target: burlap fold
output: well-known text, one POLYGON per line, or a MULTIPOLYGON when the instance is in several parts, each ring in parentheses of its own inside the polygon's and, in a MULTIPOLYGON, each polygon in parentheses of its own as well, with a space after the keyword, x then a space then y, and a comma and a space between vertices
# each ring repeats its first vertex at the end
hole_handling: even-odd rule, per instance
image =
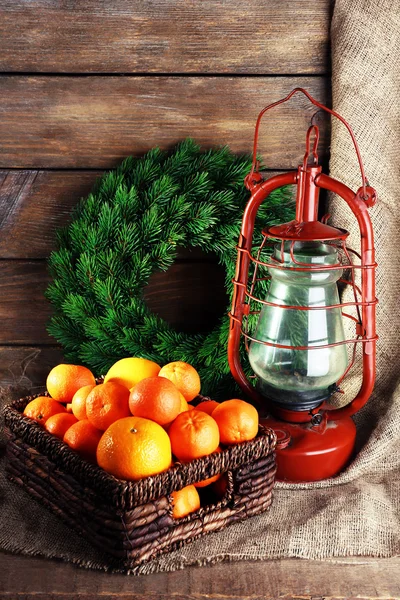
MULTIPOLYGON (((399 59, 400 51, 400 12, 397 0, 336 0, 332 25, 332 83, 334 108, 350 122, 359 142, 369 181, 378 190, 379 202, 371 211, 375 232, 378 264, 377 293, 380 300, 378 311, 378 374, 376 388, 366 407, 357 416, 360 451, 351 466, 337 478, 315 484, 292 485, 278 483, 271 512, 233 526, 220 533, 211 535, 137 569, 138 573, 177 569, 187 565, 228 560, 297 557, 317 559, 353 555, 391 556, 400 554, 400 394, 399 383, 400 361, 399 323, 400 267, 400 220, 397 206, 400 193, 398 158, 400 154, 400 128, 398 102, 400 95, 399 59)), ((5 479, 3 459, 0 470, 1 515, 0 520, 0 547, 6 550, 61 558, 95 568, 107 568, 107 559, 5 479)), ((356 190, 361 184, 356 158, 349 136, 342 125, 333 122, 331 174, 356 190)), ((357 246, 357 227, 344 202, 334 197, 332 204, 333 223, 350 229, 352 246, 357 246)), ((357 381, 356 374, 349 384, 355 388, 357 381)), ((12 400, 19 395, 15 389, 11 391, 12 400)), ((3 393, 3 403, 11 394, 3 393)))

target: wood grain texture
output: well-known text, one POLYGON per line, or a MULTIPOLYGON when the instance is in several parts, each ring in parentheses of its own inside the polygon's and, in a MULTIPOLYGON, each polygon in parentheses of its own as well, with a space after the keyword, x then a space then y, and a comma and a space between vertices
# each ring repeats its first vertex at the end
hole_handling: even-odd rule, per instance
MULTIPOLYGON (((257 78, 237 77, 43 77, 4 76, 0 78, 1 109, 0 132, 0 168, 111 168, 128 155, 141 153, 156 145, 166 148, 188 136, 192 137, 205 147, 228 144, 234 152, 251 152, 256 117, 263 106, 284 96, 293 88, 300 85, 306 88, 317 98, 326 104, 329 97, 328 79, 320 77, 261 77, 257 78)), ((273 169, 296 168, 304 154, 305 134, 315 107, 303 96, 296 96, 290 103, 276 108, 273 115, 266 118, 261 131, 259 151, 267 167, 273 169)), ((322 156, 327 150, 328 142, 327 119, 319 112, 322 130, 320 146, 322 156)))
POLYGON ((53 367, 63 361, 63 355, 61 349, 56 346, 45 347, 25 346, 0 346, 0 387, 5 386, 10 386, 32 390, 42 389, 45 385, 46 379, 49 372, 53 367))
MULTIPOLYGON (((187 259, 183 258, 176 262, 167 272, 153 274, 145 291, 145 296, 148 306, 178 330, 189 332, 201 332, 210 331, 215 325, 218 319, 226 312, 229 301, 224 288, 224 270, 216 263, 214 258, 197 258, 194 263, 189 254, 187 259)), ((45 261, 0 260, 0 320, 2 324, 0 331, 0 344, 14 344, 30 345, 40 344, 53 345, 57 342, 46 333, 46 326, 51 314, 51 304, 43 297, 50 280, 45 261)))
POLYGON ((144 297, 150 309, 177 329, 186 333, 205 333, 211 331, 217 324, 220 318, 225 315, 228 320, 228 306, 230 301, 225 288, 225 270, 219 265, 215 263, 212 256, 210 262, 203 262, 203 258, 195 262, 190 259, 186 262, 174 263, 167 272, 154 273, 144 291, 144 297))
POLYGON ((0 174, 0 258, 46 258, 55 247, 55 231, 67 223, 72 209, 82 197, 87 195, 98 177, 104 172, 102 171, 34 171, 24 170, 6 171, 2 170, 0 174))
POLYGON ((329 70, 328 47, 331 0, 256 0, 220 2, 216 0, 204 0, 197 2, 182 0, 141 0, 132 4, 131 0, 88 0, 64 2, 51 2, 47 0, 2 0, 0 10, 0 69, 4 71, 111 73, 148 72, 247 73, 269 74, 284 73, 325 73, 329 70))
POLYGON ((375 599, 400 598, 400 559, 385 559, 363 558, 345 559, 341 562, 286 559, 275 561, 240 562, 224 563, 202 568, 195 567, 169 573, 161 573, 135 578, 122 575, 112 575, 78 568, 66 563, 2 554, 0 558, 0 588, 3 592, 2 598, 31 600, 39 598, 43 600, 76 600, 114 599, 135 600, 202 600, 296 600, 375 599))
POLYGON ((47 334, 45 328, 50 315, 50 305, 43 295, 50 280, 46 265, 43 261, 0 261, 0 320, 1 324, 0 333, 0 344, 34 344, 39 343, 52 344, 56 343, 47 334))
MULTIPOLYGON (((102 175, 104 171, 44 171, 22 170, 0 170, 0 258, 29 259, 47 258, 55 246, 55 233, 57 229, 67 224, 72 209, 81 197, 86 197, 97 178, 102 175)), ((264 177, 272 177, 278 172, 267 172, 264 177)))

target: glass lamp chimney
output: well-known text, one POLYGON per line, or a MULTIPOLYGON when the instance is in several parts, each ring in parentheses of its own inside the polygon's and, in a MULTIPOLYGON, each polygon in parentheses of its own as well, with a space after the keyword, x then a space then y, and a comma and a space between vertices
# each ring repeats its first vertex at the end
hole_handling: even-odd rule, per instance
POLYGON ((265 300, 273 305, 265 304, 261 310, 254 338, 260 342, 252 341, 249 350, 249 362, 258 379, 257 387, 261 395, 286 409, 295 410, 311 410, 330 397, 336 388, 336 384, 344 374, 348 365, 347 345, 339 343, 345 340, 341 308, 323 308, 339 304, 337 281, 342 275, 342 269, 322 270, 323 265, 329 266, 338 265, 338 252, 333 246, 317 241, 286 241, 283 245, 277 244, 271 258, 271 283, 265 300), (284 269, 272 267, 280 263, 284 269), (275 305, 296 307, 287 309, 275 305))

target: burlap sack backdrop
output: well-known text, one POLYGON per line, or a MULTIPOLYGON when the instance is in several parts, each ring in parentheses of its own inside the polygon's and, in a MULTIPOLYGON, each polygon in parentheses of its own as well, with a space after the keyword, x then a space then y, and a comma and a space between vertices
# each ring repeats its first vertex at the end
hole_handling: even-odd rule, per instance
MULTIPOLYGON (((189 564, 203 564, 225 559, 233 560, 288 557, 323 558, 353 555, 391 556, 400 553, 400 349, 399 334, 400 258, 399 179, 400 133, 398 102, 400 91, 398 60, 400 53, 400 20, 397 0, 337 0, 332 21, 333 107, 351 123, 359 142, 369 181, 378 190, 379 202, 371 211, 376 235, 378 270, 377 280, 379 345, 377 384, 372 398, 356 418, 360 436, 358 456, 345 473, 333 480, 298 486, 278 484, 273 507, 269 513, 233 526, 220 533, 211 535, 139 569, 142 573, 160 570, 173 570, 189 564)), ((96 568, 106 568, 106 558, 4 479, 3 466, 0 473, 1 501, 0 546, 6 550, 61 558, 96 568)), ((348 135, 342 124, 333 123, 331 174, 356 190, 361 184, 355 153, 348 135)), ((342 199, 332 199, 333 223, 348 228, 352 233, 350 245, 357 246, 357 226, 342 199)))

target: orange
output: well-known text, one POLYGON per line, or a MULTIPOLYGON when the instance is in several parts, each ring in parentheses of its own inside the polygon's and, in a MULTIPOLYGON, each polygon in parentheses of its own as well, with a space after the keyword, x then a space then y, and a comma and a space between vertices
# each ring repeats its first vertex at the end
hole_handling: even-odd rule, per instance
POLYGON ((258 431, 259 419, 257 410, 250 404, 242 400, 236 399, 232 399, 221 403, 212 413, 212 417, 217 422, 220 433, 220 439, 222 444, 230 445, 251 440, 256 437, 258 431))
MULTIPOLYGON (((180 409, 178 414, 194 409, 194 407, 187 403, 187 402, 181 393, 179 391, 180 397, 180 403, 181 401, 180 409)), ((169 427, 173 421, 170 421, 169 423, 162 425, 165 430, 168 431, 169 427)))
POLYGON ((172 458, 170 441, 168 435, 160 425, 148 419, 133 416, 116 421, 106 430, 101 439, 97 449, 97 461, 99 466, 109 473, 120 479, 129 480, 136 480, 163 472, 171 466, 172 458))
POLYGON ((41 396, 35 399, 28 403, 24 410, 23 414, 27 417, 34 420, 43 425, 45 424, 48 418, 56 414, 66 412, 65 408, 60 403, 53 399, 48 397, 41 396))
POLYGON ((67 405, 66 403, 66 410, 68 413, 72 413, 73 412, 72 409, 72 403, 68 403, 67 405))
MULTIPOLYGON (((197 488, 200 488, 205 487, 217 481, 221 478, 222 474, 217 474, 213 476, 204 480, 198 482, 193 485, 197 488)), ((216 452, 220 453, 221 452, 221 448, 219 446, 216 450, 216 452)))
POLYGON ((80 420, 71 426, 66 432, 63 439, 71 448, 80 454, 83 458, 89 462, 96 463, 96 450, 99 442, 102 436, 102 432, 96 428, 87 420, 80 420))
POLYGON ((161 377, 165 377, 173 383, 183 395, 187 402, 191 401, 200 393, 200 378, 198 373, 194 367, 182 361, 175 361, 168 364, 161 368, 158 374, 161 377))
POLYGON ((178 519, 188 515, 189 514, 196 511, 200 508, 200 498, 198 493, 196 489, 193 485, 190 485, 185 487, 178 491, 172 493, 173 518, 178 519))
POLYGON ((217 450, 219 443, 219 432, 217 424, 212 417, 203 412, 194 410, 189 410, 178 415, 169 428, 168 433, 170 437, 173 454, 182 462, 188 462, 194 459, 209 455, 217 450))
POLYGON ((72 411, 75 416, 78 420, 87 419, 86 405, 86 401, 87 397, 92 390, 97 386, 94 385, 87 385, 77 390, 72 399, 71 408, 72 406, 72 411))
POLYGON ((95 379, 90 370, 85 367, 81 366, 65 364, 59 364, 50 371, 46 382, 47 390, 52 398, 61 402, 70 403, 76 391, 82 387, 88 385, 95 385, 95 379))
POLYGON ((215 401, 211 400, 207 400, 198 404, 194 409, 202 411, 210 415, 212 415, 212 413, 217 406, 219 406, 219 403, 215 401))
POLYGON ((188 403, 184 397, 180 392, 180 413, 183 412, 190 410, 193 410, 194 407, 188 404, 188 403))
POLYGON ((129 399, 129 407, 132 414, 139 417, 150 419, 161 425, 167 425, 176 418, 180 411, 181 405, 180 393, 176 387, 167 379, 159 377, 150 377, 143 380, 132 388, 129 399))
POLYGON ((48 418, 45 424, 45 429, 50 433, 59 439, 63 440, 65 434, 68 429, 74 424, 78 421, 75 416, 70 413, 66 412, 56 414, 48 418))
POLYGON ((91 390, 86 399, 86 411, 89 422, 96 428, 104 431, 114 422, 130 415, 129 406, 129 390, 125 387, 118 383, 110 381, 106 383, 98 385, 91 390))
POLYGON ((221 476, 221 474, 218 474, 214 476, 201 481, 194 484, 194 485, 196 488, 200 488, 205 487, 219 480, 221 476))
POLYGON ((147 359, 134 357, 128 357, 118 361, 110 368, 105 377, 104 382, 113 381, 121 384, 130 389, 133 387, 143 379, 150 377, 157 376, 161 367, 156 363, 147 359))

